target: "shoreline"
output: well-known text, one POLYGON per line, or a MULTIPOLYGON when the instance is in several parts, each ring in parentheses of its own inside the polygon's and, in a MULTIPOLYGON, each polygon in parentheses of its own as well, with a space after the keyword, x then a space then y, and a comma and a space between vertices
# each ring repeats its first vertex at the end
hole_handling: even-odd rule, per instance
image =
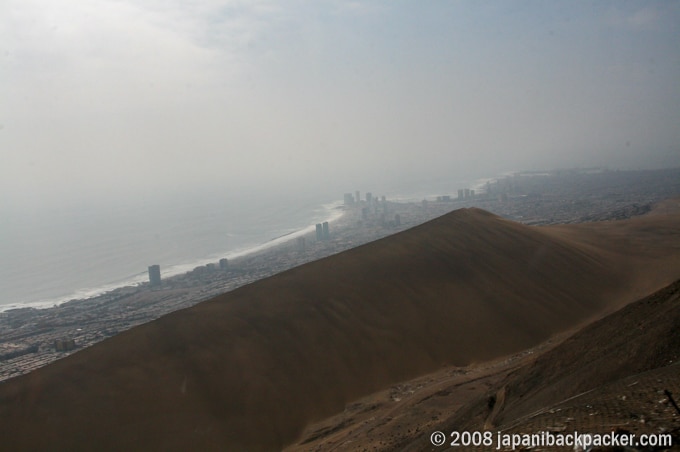
MULTIPOLYGON (((557 175, 568 173, 594 175, 610 173, 651 173, 668 170, 615 171, 597 168, 588 168, 579 170, 519 171, 506 172, 499 176, 475 179, 470 185, 471 189, 476 191, 475 198, 460 200, 454 192, 446 202, 469 204, 499 199, 498 206, 489 210, 497 214, 528 224, 549 224, 563 222, 567 223, 590 220, 583 217, 576 221, 551 218, 540 220, 526 219, 525 215, 513 213, 517 208, 513 202, 512 195, 517 196, 515 184, 518 179, 527 178, 553 178, 557 175), (499 191, 511 196, 508 201, 501 201, 499 191)), ((262 243, 249 245, 222 253, 214 253, 210 256, 185 263, 168 266, 164 272, 161 266, 161 276, 166 282, 177 278, 181 279, 188 276, 200 268, 210 264, 215 264, 222 258, 227 258, 230 262, 243 259, 255 258, 258 254, 288 246, 299 237, 314 236, 315 225, 311 224, 303 228, 270 239, 262 243)), ((29 310, 42 310, 51 309, 69 303, 85 302, 122 291, 127 293, 131 289, 143 289, 149 285, 148 271, 142 270, 135 275, 125 278, 121 281, 103 284, 97 287, 76 289, 69 295, 53 297, 36 301, 7 303, 0 306, 0 315, 6 312, 29 310)), ((331 224, 341 222, 348 212, 341 200, 336 200, 322 205, 333 215, 317 221, 322 222, 327 221, 331 224)), ((416 196, 397 196, 390 199, 389 203, 408 205, 423 202, 437 202, 427 198, 437 198, 439 195, 432 194, 423 198, 416 196)), ((593 215, 591 220, 598 221, 598 215, 593 215)), ((481 207, 489 209, 489 205, 481 207)), ((428 219, 435 218, 431 214, 428 219)), ((679 171, 680 169, 669 169, 679 171)))
MULTIPOLYGON (((109 294, 123 289, 143 287, 149 283, 148 272, 144 270, 136 274, 125 278, 119 282, 105 283, 96 287, 80 288, 67 295, 53 297, 35 301, 15 302, 0 305, 0 313, 17 310, 38 310, 51 309, 72 302, 82 302, 109 294)), ((269 249, 284 245, 288 242, 300 237, 313 233, 315 227, 313 224, 305 227, 268 240, 262 243, 248 245, 222 253, 214 253, 210 256, 184 263, 169 265, 164 273, 161 266, 161 275, 164 280, 184 276, 203 266, 218 262, 220 258, 234 259, 247 258, 269 249)), ((343 213, 341 201, 335 201, 324 204, 332 215, 322 220, 331 223, 341 218, 343 213)))
POLYGON ((134 286, 121 287, 92 298, 70 300, 56 306, 40 309, 29 307, 10 309, 0 313, 0 381, 23 374, 141 324, 149 322, 174 311, 190 307, 219 295, 306 263, 324 258, 410 228, 459 208, 477 207, 509 219, 529 225, 567 224, 588 221, 610 221, 648 213, 654 203, 680 195, 680 168, 653 172, 605 173, 594 175, 572 172, 543 176, 517 174, 490 184, 491 191, 469 199, 460 200, 453 197, 404 203, 388 201, 383 204, 368 205, 364 202, 341 210, 330 226, 330 240, 316 241, 314 226, 270 240, 253 253, 230 259, 226 270, 204 265, 182 274, 164 278, 160 287, 153 287, 147 282, 134 286), (620 188, 624 182, 628 192, 621 193, 620 188), (304 237, 304 247, 298 242, 297 237, 304 237))
MULTIPOLYGON (((199 266, 190 271, 177 275, 163 278, 160 287, 153 287, 147 282, 134 286, 121 287, 94 297, 66 301, 56 306, 39 309, 31 307, 16 308, 0 312, 0 382, 28 372, 138 325, 149 322, 174 311, 190 307, 219 295, 306 263, 320 259, 409 228, 430 219, 434 211, 423 212, 419 203, 398 203, 387 201, 382 208, 362 219, 361 204, 348 208, 339 208, 337 214, 330 219, 330 240, 316 241, 314 226, 270 240, 251 253, 230 259, 227 271, 215 266, 199 266), (385 220, 385 214, 402 216, 400 224, 385 220), (296 238, 304 237, 305 246, 302 250, 296 238)), ((447 203, 441 212, 453 210, 454 203, 447 203)))

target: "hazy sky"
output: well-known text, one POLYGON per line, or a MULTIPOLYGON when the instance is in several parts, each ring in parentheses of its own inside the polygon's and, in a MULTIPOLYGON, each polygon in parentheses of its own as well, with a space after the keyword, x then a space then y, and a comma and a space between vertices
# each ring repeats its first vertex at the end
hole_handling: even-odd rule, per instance
POLYGON ((680 166, 680 2, 576 1, 336 1, 0 0, 0 207, 26 201, 39 202, 83 196, 105 197, 197 189, 228 189, 287 186, 311 189, 324 178, 333 186, 362 189, 399 178, 455 177, 491 175, 510 170, 604 165, 623 168, 680 166))

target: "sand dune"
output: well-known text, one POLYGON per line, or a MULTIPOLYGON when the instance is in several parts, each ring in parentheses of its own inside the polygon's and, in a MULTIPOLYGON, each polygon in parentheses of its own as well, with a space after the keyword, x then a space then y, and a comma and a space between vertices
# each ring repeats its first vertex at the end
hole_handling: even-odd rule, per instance
MULTIPOLYGON (((509 423, 542 407, 548 407, 561 401, 628 376, 680 362, 680 280, 666 288, 595 323, 572 337, 555 349, 540 357, 534 364, 511 376, 507 386, 505 407, 496 419, 497 424, 509 423)), ((680 369, 676 373, 680 378, 680 369)))
MULTIPOLYGON (((675 431, 678 442, 677 420, 678 414, 663 392, 669 390, 678 398, 680 393, 680 279, 670 285, 588 326, 560 344, 509 375, 476 400, 436 427, 442 430, 501 430, 506 433, 530 433, 542 431, 571 431, 603 433, 618 429, 637 434, 675 431), (490 410, 488 399, 492 396, 499 402, 501 393, 504 399, 490 410)), ((423 436, 412 441, 409 446, 402 444, 404 450, 421 450, 430 439, 423 436)))
POLYGON ((32 373, 0 385, 0 436, 8 449, 275 450, 295 440, 308 423, 343 409, 347 402, 395 383, 450 365, 465 365, 520 351, 630 300, 643 291, 669 283, 680 257, 680 234, 677 213, 590 227, 535 228, 514 223, 477 209, 465 208, 405 232, 290 270, 131 330, 32 373))

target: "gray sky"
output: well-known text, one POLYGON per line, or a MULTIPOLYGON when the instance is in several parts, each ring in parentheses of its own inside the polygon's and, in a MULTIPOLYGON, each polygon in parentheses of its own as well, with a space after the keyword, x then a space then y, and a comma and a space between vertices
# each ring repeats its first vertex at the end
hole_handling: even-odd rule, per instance
POLYGON ((604 165, 614 168, 644 168, 680 165, 680 2, 578 1, 494 1, 400 2, 324 1, 0 0, 0 206, 90 197, 124 197, 146 192, 288 186, 310 190, 321 181, 350 190, 406 178, 488 176, 511 170, 604 165))

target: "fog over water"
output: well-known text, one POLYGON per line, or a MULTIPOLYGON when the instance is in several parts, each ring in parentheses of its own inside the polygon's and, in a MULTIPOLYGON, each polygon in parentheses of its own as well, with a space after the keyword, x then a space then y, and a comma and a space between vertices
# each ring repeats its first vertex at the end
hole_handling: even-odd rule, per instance
MULTIPOLYGON (((0 7, 0 277, 17 283, 33 268, 39 273, 50 267, 77 274, 75 263, 99 258, 112 269, 120 243, 153 243, 161 250, 189 247, 177 255, 203 257, 235 244, 223 243, 226 231, 263 225, 254 242, 308 224, 322 207, 357 189, 402 196, 456 189, 457 184, 514 170, 563 167, 658 168, 680 164, 680 3, 667 1, 489 2, 235 1, 90 0, 86 1, 6 0, 0 7), (164 228, 175 228, 176 238, 168 242, 147 239, 164 228), (193 238, 175 246, 182 233, 193 238), (229 226, 211 236, 215 224, 229 226)), ((120 271, 100 283, 130 277, 130 271, 120 271)), ((134 264, 144 270, 150 258, 144 255, 134 264)), ((0 291, 0 305, 17 295, 0 291)), ((47 293, 47 282, 31 289, 47 293)))

